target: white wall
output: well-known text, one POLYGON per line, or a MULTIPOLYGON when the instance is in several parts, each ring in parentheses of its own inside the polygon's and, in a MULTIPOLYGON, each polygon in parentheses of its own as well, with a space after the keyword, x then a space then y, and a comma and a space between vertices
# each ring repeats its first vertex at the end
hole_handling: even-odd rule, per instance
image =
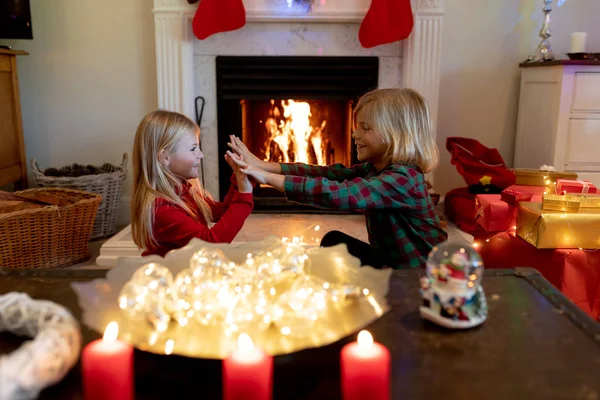
MULTIPOLYGON (((152 2, 148 0, 31 0, 34 40, 0 41, 31 53, 18 59, 26 150, 28 159, 35 157, 42 168, 76 162, 98 164, 105 162, 120 163, 122 152, 130 152, 136 127, 143 115, 157 106, 156 79, 152 2)), ((475 138, 490 147, 497 147, 510 165, 512 161, 518 94, 519 64, 535 49, 542 20, 542 0, 446 0, 438 133, 442 163, 436 174, 436 188, 440 193, 465 184, 449 161, 444 139, 449 136, 467 136, 475 138)), ((568 52, 571 31, 588 31, 588 51, 600 51, 600 25, 596 21, 600 11, 600 0, 568 0, 561 8, 554 7, 552 44, 558 54, 568 52)), ((123 197, 128 198, 130 191, 130 178, 123 197)))
MULTIPOLYGON (((76 163, 100 165, 105 162, 120 164, 123 152, 131 152, 136 127, 144 114, 157 107, 156 75, 153 18, 150 0, 30 0, 34 40, 4 40, 0 42, 29 52, 29 56, 18 57, 18 69, 27 160, 36 158, 41 168, 76 163)), ((124 194, 125 201, 129 197, 131 174, 130 170, 124 194)))
MULTIPOLYGON (((475 138, 485 145, 499 150, 508 165, 512 166, 517 115, 520 71, 517 65, 533 53, 540 40, 538 34, 543 21, 543 0, 445 0, 446 16, 444 20, 439 113, 438 120, 438 143, 441 155, 441 167, 435 172, 435 188, 442 194, 453 188, 466 185, 450 161, 450 156, 445 147, 446 138, 452 136, 462 136, 475 138)), ((553 2, 552 20, 551 24, 552 36, 550 40, 556 55, 565 58, 570 46, 570 34, 575 31, 588 31, 587 51, 600 52, 600 25, 597 21, 600 14, 600 0, 567 0, 560 8, 556 6, 557 1, 553 2)))

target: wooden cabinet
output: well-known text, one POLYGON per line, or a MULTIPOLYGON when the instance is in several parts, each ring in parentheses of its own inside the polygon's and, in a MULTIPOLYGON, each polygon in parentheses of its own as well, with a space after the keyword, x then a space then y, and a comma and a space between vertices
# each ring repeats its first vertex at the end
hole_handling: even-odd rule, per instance
POLYGON ((24 144, 20 102, 16 59, 18 55, 28 55, 25 51, 0 49, 0 187, 14 182, 17 189, 23 189, 27 187, 27 173, 25 149, 24 144))
POLYGON ((600 188, 600 61, 557 60, 543 63, 522 63, 519 111, 515 147, 514 168, 538 168, 542 165, 552 165, 558 170, 575 171, 581 179, 589 180, 600 188))

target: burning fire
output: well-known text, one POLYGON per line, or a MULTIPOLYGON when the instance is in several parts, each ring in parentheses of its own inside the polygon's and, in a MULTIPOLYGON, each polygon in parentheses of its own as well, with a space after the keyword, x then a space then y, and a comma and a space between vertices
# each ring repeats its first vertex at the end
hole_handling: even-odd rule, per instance
POLYGON ((330 161, 327 156, 329 143, 323 136, 323 131, 326 125, 326 120, 321 121, 320 126, 314 127, 310 124, 311 111, 309 103, 289 99, 280 101, 283 109, 283 116, 281 116, 280 109, 275 104, 275 100, 271 100, 271 106, 270 117, 264 122, 269 136, 265 143, 265 160, 279 162, 300 162, 327 165, 330 161))

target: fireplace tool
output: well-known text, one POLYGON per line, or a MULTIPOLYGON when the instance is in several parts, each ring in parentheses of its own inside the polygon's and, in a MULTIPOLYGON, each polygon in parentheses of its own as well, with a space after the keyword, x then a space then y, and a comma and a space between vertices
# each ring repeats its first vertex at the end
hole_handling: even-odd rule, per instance
MULTIPOLYGON (((199 128, 201 125, 201 123, 205 104, 205 100, 203 96, 198 96, 195 100, 195 106, 196 122, 199 128), (201 103, 200 108, 199 105, 199 100, 201 103)), ((203 163, 203 159, 200 160, 201 170, 201 179, 202 187, 205 188, 204 172, 203 163)), ((202 152, 202 148, 201 141, 199 141, 199 148, 202 152)))

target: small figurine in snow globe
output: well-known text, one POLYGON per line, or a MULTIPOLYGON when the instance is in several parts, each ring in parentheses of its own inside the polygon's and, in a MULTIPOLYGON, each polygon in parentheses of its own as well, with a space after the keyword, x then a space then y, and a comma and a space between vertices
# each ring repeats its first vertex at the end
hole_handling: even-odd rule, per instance
POLYGON ((421 279, 421 292, 423 300, 420 310, 421 317, 437 324, 448 328, 463 329, 474 327, 485 321, 487 317, 487 305, 484 293, 480 283, 484 268, 481 258, 475 249, 470 245, 444 242, 430 252, 427 262, 427 275, 421 279))

